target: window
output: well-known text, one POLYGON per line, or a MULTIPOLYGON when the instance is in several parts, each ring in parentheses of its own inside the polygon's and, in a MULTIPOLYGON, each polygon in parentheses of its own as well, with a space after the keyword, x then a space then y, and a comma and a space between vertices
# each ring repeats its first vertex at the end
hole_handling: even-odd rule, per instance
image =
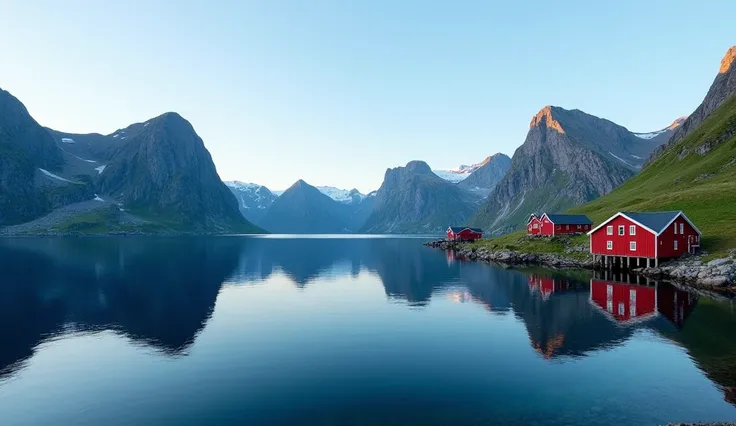
POLYGON ((577 229, 581 229, 581 225, 577 225, 577 229))
POLYGON ((613 226, 607 226, 607 235, 613 235, 613 226))
POLYGON ((684 234, 684 223, 680 223, 680 234, 684 234))
POLYGON ((533 229, 537 229, 539 228, 539 224, 537 223, 536 223, 532 225, 533 229))
POLYGON ((637 247, 636 243, 635 241, 631 241, 630 244, 630 251, 636 251, 637 247))
POLYGON ((613 248, 613 241, 607 241, 607 250, 612 250, 613 248))
POLYGON ((625 316, 625 306, 623 302, 619 302, 618 305, 618 314, 623 316, 624 314, 625 316))
POLYGON ((673 224, 674 230, 674 234, 677 234, 678 232, 677 223, 675 223, 673 224))
POLYGON ((678 250, 678 242, 676 239, 674 242, 674 250, 678 250))
POLYGON ((561 230, 561 226, 560 225, 556 225, 556 230, 561 230))
POLYGON ((629 235, 636 235, 636 226, 634 225, 630 225, 629 228, 629 235))
POLYGON ((624 236, 625 234, 625 226, 623 225, 619 225, 618 228, 618 235, 620 236, 624 236))
POLYGON ((565 229, 568 230, 569 230, 569 225, 565 225, 565 229))

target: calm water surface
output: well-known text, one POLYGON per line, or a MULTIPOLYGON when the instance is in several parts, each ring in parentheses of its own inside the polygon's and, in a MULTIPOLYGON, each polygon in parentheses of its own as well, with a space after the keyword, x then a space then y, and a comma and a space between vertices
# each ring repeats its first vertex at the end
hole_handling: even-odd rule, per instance
POLYGON ((422 239, 398 238, 218 238, 0 239, 0 422, 4 425, 272 425, 394 424, 398 425, 499 424, 660 424, 672 421, 736 420, 736 307, 733 302, 700 297, 664 284, 635 287, 617 280, 593 279, 586 273, 553 274, 542 270, 507 270, 460 260, 421 245, 422 239))

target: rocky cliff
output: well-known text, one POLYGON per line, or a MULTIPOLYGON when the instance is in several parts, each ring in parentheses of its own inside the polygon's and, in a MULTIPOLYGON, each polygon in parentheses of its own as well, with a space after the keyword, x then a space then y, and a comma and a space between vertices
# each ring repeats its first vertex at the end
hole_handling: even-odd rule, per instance
POLYGON ((596 198, 609 192, 633 175, 656 146, 656 142, 636 137, 625 128, 607 120, 590 115, 578 110, 567 110, 557 107, 547 106, 532 118, 525 142, 514 154, 510 170, 491 193, 479 212, 474 216, 472 223, 497 234, 511 231, 524 225, 524 221, 532 212, 549 211, 562 211, 596 198))
POLYGON ((478 192, 484 196, 491 192, 505 175, 511 166, 511 158, 503 154, 499 153, 485 159, 480 167, 475 170, 465 179, 458 183, 459 187, 465 189, 478 192))
POLYGON ((449 225, 463 225, 477 207, 479 201, 478 197, 452 183, 446 181, 436 175, 424 161, 411 161, 406 166, 387 170, 383 182, 376 195, 374 209, 362 230, 369 233, 434 233, 443 232, 449 225))

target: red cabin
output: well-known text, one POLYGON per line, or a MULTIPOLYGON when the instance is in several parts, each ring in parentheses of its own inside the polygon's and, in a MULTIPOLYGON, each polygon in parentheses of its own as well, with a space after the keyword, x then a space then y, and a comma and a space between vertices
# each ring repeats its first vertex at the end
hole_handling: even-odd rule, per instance
POLYGON ((686 253, 691 253, 700 247, 701 233, 682 211, 670 211, 668 212, 649 212, 645 213, 619 212, 588 233, 590 237, 590 251, 595 256, 607 256, 631 259, 653 259, 674 258, 686 253))
POLYGON ((482 229, 477 228, 461 227, 449 227, 447 230, 447 239, 453 241, 474 241, 478 239, 482 238, 483 233, 482 229))
POLYGON ((591 230, 593 222, 586 215, 556 214, 548 214, 546 213, 539 217, 532 215, 527 224, 527 230, 529 235, 544 235, 551 236, 563 234, 570 234, 587 232, 591 230))

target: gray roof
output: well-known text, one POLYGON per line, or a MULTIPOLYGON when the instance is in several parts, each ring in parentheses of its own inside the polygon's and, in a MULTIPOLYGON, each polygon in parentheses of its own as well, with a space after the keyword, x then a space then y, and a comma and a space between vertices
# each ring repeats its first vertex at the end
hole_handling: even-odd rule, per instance
POLYGON ((453 233, 458 233, 464 230, 464 229, 468 229, 474 232, 483 234, 483 230, 479 228, 461 227, 450 227, 453 233))
POLYGON ((563 214, 547 214, 547 216, 553 223, 558 224, 586 225, 592 225, 593 222, 585 215, 563 214))
POLYGON ((637 222, 649 228, 657 234, 661 233, 665 228, 675 217, 681 213, 680 211, 665 211, 663 212, 620 212, 623 214, 637 222))

